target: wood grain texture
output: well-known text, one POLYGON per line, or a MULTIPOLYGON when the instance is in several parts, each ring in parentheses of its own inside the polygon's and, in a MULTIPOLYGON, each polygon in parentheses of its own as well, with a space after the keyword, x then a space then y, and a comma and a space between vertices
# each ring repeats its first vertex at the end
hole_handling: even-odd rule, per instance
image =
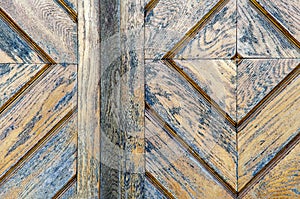
POLYGON ((76 198, 77 188, 77 183, 75 182, 60 198, 61 199, 71 199, 76 198))
POLYGON ((0 111, 6 102, 7 103, 9 99, 13 96, 31 80, 41 69, 47 67, 45 64, 0 64, 0 94, 1 92, 0 99, 0 111))
POLYGON ((99 65, 100 61, 100 34, 99 29, 100 25, 99 14, 100 0, 87 0, 78 2, 78 16, 79 22, 78 31, 78 42, 80 55, 79 59, 78 74, 78 136, 78 179, 77 184, 78 198, 91 198, 89 199, 99 198, 100 190, 100 69, 99 65))
POLYGON ((167 199, 167 197, 166 197, 152 184, 146 179, 145 182, 145 198, 161 199, 167 199))
POLYGON ((300 109, 299 104, 300 95, 299 94, 300 83, 299 72, 299 67, 296 74, 299 76, 291 82, 278 96, 266 105, 262 111, 250 121, 245 128, 238 133, 239 153, 239 162, 238 173, 239 177, 238 182, 239 186, 239 190, 254 176, 291 140, 298 134, 300 125, 299 118, 300 109))
POLYGON ((146 120, 146 170, 152 174, 175 198, 232 198, 223 188, 223 187, 214 180, 189 153, 179 146, 178 143, 163 130, 151 121, 147 119, 146 120))
POLYGON ((76 106, 77 88, 77 65, 55 65, 47 71, 46 76, 35 83, 12 104, 0 115, 0 164, 0 177, 2 177, 20 158, 55 126, 72 108, 76 106))
POLYGON ((276 60, 278 59, 270 60, 253 60, 243 60, 238 66, 238 75, 237 102, 238 120, 242 119, 242 118, 269 93, 273 90, 275 86, 279 84, 283 79, 287 77, 290 72, 297 67, 300 63, 300 59, 284 59, 276 60))
POLYGON ((14 0, 3 0, 1 3, 1 7, 16 23, 23 30, 48 54, 58 63, 77 63, 77 26, 71 19, 66 12, 59 7, 53 0, 44 0, 40 1, 32 0, 26 0, 22 1, 14 0))
POLYGON ((242 0, 238 3, 237 38, 238 38, 237 43, 238 52, 244 57, 275 58, 296 58, 300 56, 300 52, 299 48, 292 44, 286 36, 285 36, 268 20, 247 0, 242 0))
POLYGON ((179 0, 173 0, 169 1, 159 1, 159 2, 152 11, 150 11, 145 20, 145 58, 160 59, 178 43, 190 29, 192 29, 195 24, 202 19, 203 16, 209 12, 218 2, 210 0, 208 1, 203 1, 193 0, 189 1, 179 0))
POLYGON ((236 0, 230 0, 218 13, 209 20, 202 30, 197 33, 196 37, 191 40, 175 57, 180 59, 199 58, 231 58, 236 52, 236 0))
POLYGON ((256 0, 279 22, 299 41, 300 41, 300 16, 299 1, 295 0, 283 1, 285 0, 275 0, 271 1, 261 0, 256 0))
POLYGON ((0 63, 33 63, 31 62, 38 63, 42 63, 42 59, 40 59, 38 55, 32 50, 28 44, 13 31, 6 23, 2 21, 2 20, 0 16, 0 63))
POLYGON ((176 60, 177 65, 189 76, 214 100, 217 104, 235 120, 236 114, 236 66, 234 62, 230 60, 180 60, 176 60))
POLYGON ((76 162, 77 140, 77 123, 76 116, 72 116, 74 117, 70 120, 59 130, 56 133, 43 147, 34 153, 30 159, 25 162, 23 166, 16 171, 0 188, 0 197, 4 199, 19 198, 25 199, 26 198, 52 198, 57 191, 66 184, 71 177, 76 174, 76 162))
POLYGON ((300 177, 299 175, 300 171, 299 167, 300 161, 300 145, 298 144, 285 158, 278 163, 275 168, 271 170, 268 174, 255 185, 253 189, 249 191, 249 193, 243 198, 248 199, 273 198, 300 198, 300 177))
POLYGON ((159 62, 146 61, 146 101, 153 109, 156 112, 177 132, 179 136, 193 148, 206 163, 210 165, 225 181, 235 188, 236 186, 236 152, 235 131, 220 114, 197 93, 189 83, 174 70, 159 62))

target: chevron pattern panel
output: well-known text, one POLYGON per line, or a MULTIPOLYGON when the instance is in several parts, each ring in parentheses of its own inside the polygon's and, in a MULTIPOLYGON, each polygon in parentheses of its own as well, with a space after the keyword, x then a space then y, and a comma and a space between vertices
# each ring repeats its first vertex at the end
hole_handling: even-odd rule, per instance
POLYGON ((145 6, 145 101, 146 105, 145 116, 146 175, 145 192, 147 198, 290 198, 300 198, 299 142, 300 138, 300 82, 299 78, 300 68, 300 13, 298 0, 285 1, 281 0, 268 1, 262 0, 207 0, 203 1, 193 0, 188 1, 178 0, 148 0, 145 6))
POLYGON ((70 198, 75 194, 76 188, 77 134, 77 12, 77 0, 0 0, 0 7, 0 195, 0 199, 35 198, 70 198))

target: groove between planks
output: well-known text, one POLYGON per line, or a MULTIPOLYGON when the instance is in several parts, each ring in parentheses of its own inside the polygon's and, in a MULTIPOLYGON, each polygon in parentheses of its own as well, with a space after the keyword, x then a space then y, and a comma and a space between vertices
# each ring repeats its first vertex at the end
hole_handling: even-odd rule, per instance
POLYGON ((78 23, 78 16, 76 12, 68 5, 67 4, 64 0, 55 0, 66 12, 70 17, 73 21, 73 22, 78 23))
POLYGON ((77 179, 77 175, 75 174, 76 175, 72 176, 70 180, 51 198, 53 199, 57 199, 62 198, 63 195, 75 184, 77 179))
POLYGON ((68 112, 50 131, 33 146, 25 155, 20 158, 18 162, 11 167, 0 179, 0 187, 25 164, 27 160, 34 156, 35 153, 39 150, 53 137, 63 128, 65 124, 71 120, 77 113, 77 107, 73 107, 73 109, 68 112))
POLYGON ((163 119, 151 108, 149 104, 145 103, 145 107, 146 111, 145 110, 145 115, 149 120, 153 121, 157 124, 176 140, 179 144, 191 154, 205 169, 214 179, 220 183, 223 187, 232 197, 236 197, 236 190, 229 184, 213 169, 198 155, 196 151, 179 136, 163 119))
POLYGON ((5 13, 3 9, 0 6, 0 16, 15 32, 22 38, 26 41, 26 42, 31 48, 34 51, 41 57, 41 59, 45 61, 45 63, 50 63, 55 64, 55 61, 40 47, 19 27, 9 15, 5 13))

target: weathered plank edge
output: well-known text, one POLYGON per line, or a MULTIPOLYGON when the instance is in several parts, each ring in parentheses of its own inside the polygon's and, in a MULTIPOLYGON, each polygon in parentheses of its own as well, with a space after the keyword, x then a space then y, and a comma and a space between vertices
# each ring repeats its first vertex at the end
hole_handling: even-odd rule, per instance
POLYGON ((100 24, 100 0, 86 0, 78 2, 78 48, 79 54, 78 77, 78 145, 77 178, 77 198, 100 198, 100 127, 100 65, 100 34, 99 30, 100 24))

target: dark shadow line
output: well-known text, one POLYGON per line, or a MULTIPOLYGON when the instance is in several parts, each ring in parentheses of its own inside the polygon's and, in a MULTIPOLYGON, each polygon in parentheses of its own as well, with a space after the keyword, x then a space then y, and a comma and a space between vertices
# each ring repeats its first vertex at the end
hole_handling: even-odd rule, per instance
POLYGON ((62 198, 65 193, 76 183, 77 178, 76 174, 74 175, 73 175, 69 181, 51 198, 53 199, 57 199, 62 198))
POLYGON ((256 117, 260 111, 264 109, 270 101, 271 101, 283 91, 295 78, 297 78, 300 73, 300 64, 298 64, 288 75, 271 90, 261 101, 257 104, 240 120, 239 121, 237 125, 238 131, 239 132, 243 129, 245 128, 252 118, 256 117))
POLYGON ((150 2, 147 2, 149 3, 145 6, 144 11, 145 15, 143 16, 147 17, 150 12, 156 7, 160 0, 150 0, 150 2))
POLYGON ((145 108, 146 108, 146 112, 145 113, 147 118, 151 121, 158 125, 166 132, 176 140, 180 145, 182 147, 192 155, 198 162, 221 186, 234 198, 236 197, 237 193, 235 189, 229 184, 212 168, 207 164, 191 146, 173 130, 173 128, 168 124, 151 108, 149 104, 146 103, 145 108))
POLYGON ((11 28, 22 38, 26 41, 26 43, 30 46, 32 50, 36 52, 43 61, 45 61, 45 63, 50 63, 55 64, 55 61, 40 47, 35 43, 31 37, 27 35, 27 33, 20 28, 9 15, 5 13, 3 9, 0 6, 0 16, 9 26, 11 28))
POLYGON ((76 115, 77 111, 77 107, 73 107, 54 127, 42 138, 25 154, 10 168, 9 169, 4 175, 0 177, 0 187, 12 176, 19 170, 23 167, 25 163, 29 160, 52 138, 62 129, 67 122, 68 122, 76 115))
POLYGON ((294 138, 277 153, 274 158, 269 161, 250 181, 238 192, 238 198, 242 198, 243 197, 263 178, 283 159, 287 156, 290 151, 294 149, 297 144, 299 144, 300 138, 300 133, 298 133, 294 138))
POLYGON ((178 67, 174 60, 162 60, 163 63, 170 67, 174 69, 197 91, 207 103, 209 103, 221 116, 225 118, 228 123, 229 123, 231 128, 235 130, 236 126, 236 122, 217 104, 203 89, 186 74, 183 70, 178 67))
POLYGON ((63 0, 54 0, 69 16, 72 20, 73 22, 78 23, 78 16, 76 12, 63 0))

